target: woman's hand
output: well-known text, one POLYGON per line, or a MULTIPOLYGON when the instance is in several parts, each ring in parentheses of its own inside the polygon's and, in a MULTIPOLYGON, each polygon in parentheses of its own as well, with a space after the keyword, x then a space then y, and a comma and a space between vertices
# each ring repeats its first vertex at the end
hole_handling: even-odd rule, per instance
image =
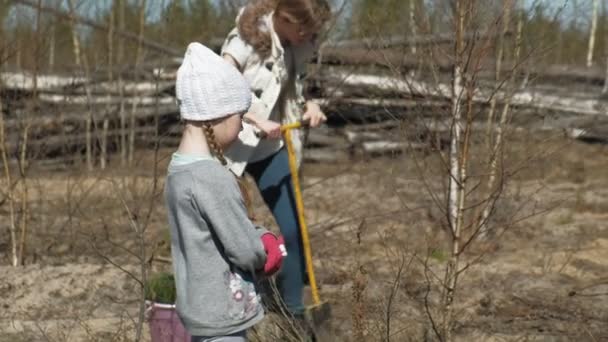
POLYGON ((264 134, 264 138, 269 139, 279 139, 281 136, 281 127, 280 123, 270 120, 258 120, 255 124, 264 134))
POLYGON ((309 100, 306 104, 306 110, 302 117, 303 121, 309 121, 311 127, 317 127, 328 120, 325 115, 321 110, 319 105, 309 100))

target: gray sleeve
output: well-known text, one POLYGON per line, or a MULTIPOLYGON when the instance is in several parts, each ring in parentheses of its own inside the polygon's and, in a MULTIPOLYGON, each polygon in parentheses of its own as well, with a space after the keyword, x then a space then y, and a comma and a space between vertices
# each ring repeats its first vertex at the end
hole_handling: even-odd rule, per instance
POLYGON ((261 240, 262 230, 256 228, 248 217, 246 209, 239 189, 235 179, 231 184, 222 180, 206 182, 205 187, 201 186, 200 182, 195 178, 193 197, 195 202, 202 214, 207 220, 215 234, 224 248, 224 252, 229 261, 240 269, 254 273, 258 270, 262 269, 266 261, 266 254, 261 240))

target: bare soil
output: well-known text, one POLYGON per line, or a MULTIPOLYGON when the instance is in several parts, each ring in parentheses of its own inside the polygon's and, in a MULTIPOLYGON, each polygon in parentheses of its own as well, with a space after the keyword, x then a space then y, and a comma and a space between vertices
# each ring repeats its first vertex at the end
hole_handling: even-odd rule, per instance
MULTIPOLYGON (((519 136, 509 148, 509 170, 513 170, 491 223, 497 233, 488 241, 474 242, 463 256, 463 264, 472 264, 462 275, 454 304, 457 320, 453 330, 460 341, 608 341, 608 151, 608 146, 579 143, 554 136, 519 136)), ((31 214, 26 267, 11 268, 8 232, 0 237, 0 273, 0 341, 132 341, 138 308, 139 285, 130 275, 139 276, 137 227, 146 227, 146 262, 153 271, 169 269, 167 235, 162 195, 164 171, 171 151, 162 150, 156 163, 152 151, 141 151, 137 165, 130 169, 115 169, 94 174, 83 172, 32 173, 29 181, 31 214), (154 164, 161 176, 154 189, 154 164)), ((366 158, 338 164, 309 164, 303 168, 304 195, 322 298, 331 302, 333 314, 329 329, 335 341, 352 341, 359 332, 369 340, 422 341, 432 333, 424 303, 434 307, 439 301, 438 283, 450 254, 441 206, 445 183, 437 153, 414 153, 390 157, 366 158), (429 197, 429 189, 439 194, 438 198, 429 197)), ((275 229, 272 220, 256 195, 256 212, 262 222, 275 229)), ((7 227, 8 214, 2 206, 2 228, 7 227)))

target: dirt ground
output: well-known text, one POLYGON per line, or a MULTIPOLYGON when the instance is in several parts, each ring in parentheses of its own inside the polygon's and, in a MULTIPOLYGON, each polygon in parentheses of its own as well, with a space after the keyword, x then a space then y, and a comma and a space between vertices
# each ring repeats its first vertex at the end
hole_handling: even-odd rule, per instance
MULTIPOLYGON (((475 242, 461 258, 472 265, 462 274, 455 300, 455 335, 459 341, 608 341, 608 146, 573 142, 561 136, 522 138, 511 146, 510 178, 490 225, 497 231, 487 242, 475 242)), ((162 198, 163 174, 171 151, 161 150, 157 164, 160 178, 154 190, 153 153, 145 150, 132 171, 116 170, 91 174, 80 172, 33 173, 30 179, 31 194, 27 266, 16 268, 9 266, 9 234, 0 236, 0 273, 0 342, 27 341, 132 341, 138 306, 138 285, 131 275, 139 277, 137 231, 145 227, 146 261, 153 271, 168 269, 167 233, 162 198)), ((440 201, 429 196, 428 189, 441 193, 445 182, 438 170, 441 161, 432 154, 408 153, 396 157, 366 158, 338 164, 309 164, 303 168, 304 197, 322 296, 332 304, 333 317, 328 328, 336 341, 353 341, 359 332, 366 340, 423 341, 432 334, 424 303, 434 308, 439 300, 438 285, 449 256, 440 201)), ((256 196, 257 213, 262 221, 272 227, 272 221, 256 196)), ((147 328, 143 332, 145 340, 149 339, 147 328)), ((8 215, 3 206, 3 222, 8 215)))

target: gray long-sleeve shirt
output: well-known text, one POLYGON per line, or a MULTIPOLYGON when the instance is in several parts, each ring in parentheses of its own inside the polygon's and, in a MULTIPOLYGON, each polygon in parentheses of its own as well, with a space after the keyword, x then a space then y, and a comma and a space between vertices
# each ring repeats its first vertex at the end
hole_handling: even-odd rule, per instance
POLYGON ((172 253, 177 292, 177 312, 188 331, 195 336, 208 336, 227 335, 247 329, 262 319, 264 315, 262 306, 253 281, 254 271, 262 269, 266 260, 266 255, 260 236, 268 231, 254 227, 248 217, 236 179, 228 170, 215 160, 204 160, 184 165, 170 165, 165 186, 165 198, 169 219, 172 253))

